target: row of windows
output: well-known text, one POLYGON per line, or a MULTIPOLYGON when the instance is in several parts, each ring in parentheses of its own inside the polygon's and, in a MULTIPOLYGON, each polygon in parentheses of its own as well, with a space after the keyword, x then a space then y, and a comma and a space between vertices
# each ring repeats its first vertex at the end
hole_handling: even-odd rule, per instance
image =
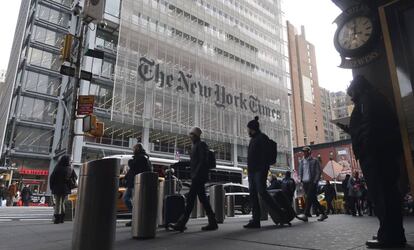
POLYGON ((33 28, 33 39, 38 42, 39 42, 56 47, 60 47, 65 35, 63 33, 59 33, 55 31, 38 26, 35 25, 33 28))
POLYGON ((185 11, 181 10, 181 9, 170 4, 169 7, 170 10, 175 12, 176 16, 181 16, 190 21, 194 23, 197 23, 212 33, 218 35, 216 36, 222 39, 220 40, 226 40, 226 39, 234 42, 241 46, 246 48, 256 53, 258 52, 258 49, 252 45, 218 28, 214 26, 210 27, 209 23, 185 11))
POLYGON ((49 95, 58 96, 59 94, 60 89, 61 85, 61 78, 59 77, 50 76, 30 71, 26 71, 27 73, 25 80, 26 79, 25 83, 23 85, 25 90, 31 92, 35 92, 49 95))
POLYGON ((57 108, 57 104, 53 102, 33 98, 24 96, 21 100, 20 105, 20 118, 26 120, 34 121, 43 123, 54 124, 56 116, 57 108))
POLYGON ((45 51, 34 48, 30 48, 29 50, 28 57, 28 61, 30 64, 38 66, 57 71, 59 71, 61 65, 59 56, 58 54, 54 54, 50 52, 45 51))
POLYGON ((42 129, 38 128, 22 126, 17 126, 15 131, 15 135, 11 146, 15 149, 21 151, 39 153, 43 153, 48 154, 51 150, 53 139, 53 130, 42 129))
POLYGON ((68 25, 70 19, 70 15, 54 9, 48 7, 43 5, 39 5, 39 7, 36 13, 37 17, 37 18, 53 23, 66 28, 68 25))
MULTIPOLYGON (((272 48, 275 48, 276 44, 277 44, 273 37, 268 36, 263 34, 255 28, 252 27, 241 21, 235 17, 222 11, 222 10, 200 0, 196 2, 203 8, 212 14, 224 18, 228 22, 231 27, 238 27, 250 37, 254 38, 262 42, 268 46, 272 48)), ((275 31, 273 30, 268 30, 275 35, 276 35, 275 31)))
MULTIPOLYGON (((193 0, 201 7, 205 9, 209 13, 219 19, 225 19, 222 21, 227 21, 230 25, 234 26, 235 25, 239 25, 240 27, 249 31, 254 30, 254 28, 249 26, 238 19, 229 14, 225 12, 221 9, 203 0, 193 0)), ((239 1, 225 0, 226 5, 233 9, 240 14, 257 23, 261 27, 273 34, 276 34, 276 30, 275 26, 270 24, 251 11, 246 7, 242 4, 239 4, 239 1)), ((264 38, 267 36, 262 35, 258 35, 262 38, 264 38)), ((255 32, 256 35, 260 34, 259 32, 255 32)))
MULTIPOLYGON (((274 37, 267 36, 261 33, 255 28, 250 27, 246 24, 242 22, 238 19, 230 15, 223 12, 217 8, 207 3, 203 2, 202 6, 200 2, 197 3, 201 9, 202 7, 204 10, 208 10, 214 13, 214 7, 217 13, 219 10, 222 14, 222 15, 226 14, 227 16, 226 20, 230 28, 238 28, 248 36, 259 41, 263 44, 267 45, 268 47, 276 50, 280 52, 280 49, 274 37), (210 8, 207 7, 210 6, 210 8)), ((178 17, 181 16, 190 20, 192 15, 180 9, 177 9, 176 6, 168 4, 168 1, 162 0, 144 0, 144 4, 145 3, 151 6, 152 8, 157 9, 159 8, 159 11, 173 15, 178 17)), ((220 28, 219 30, 216 26, 214 31, 219 36, 220 32, 220 28)), ((224 31, 220 33, 223 34, 223 41, 225 37, 224 31)))
POLYGON ((141 13, 138 13, 138 19, 132 18, 133 23, 139 25, 140 22, 144 26, 148 25, 153 31, 157 31, 161 33, 165 33, 166 32, 168 36, 173 36, 190 41, 199 45, 202 46, 205 52, 216 55, 221 55, 245 66, 249 68, 249 69, 253 69, 259 73, 267 77, 271 78, 275 80, 281 80, 281 77, 277 75, 277 74, 263 68, 260 68, 256 65, 250 62, 246 63, 246 60, 240 58, 222 50, 211 44, 206 43, 202 40, 183 32, 176 29, 166 24, 160 23, 156 20, 147 16, 141 15, 141 13))

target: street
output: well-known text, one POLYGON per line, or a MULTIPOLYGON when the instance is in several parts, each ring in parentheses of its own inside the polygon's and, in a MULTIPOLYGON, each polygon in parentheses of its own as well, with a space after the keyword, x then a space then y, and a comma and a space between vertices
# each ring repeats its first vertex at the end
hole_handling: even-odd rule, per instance
MULTIPOLYGON (((232 218, 227 218, 217 231, 209 232, 203 232, 199 229, 206 224, 207 219, 196 219, 190 220, 187 231, 183 233, 168 232, 163 228, 158 228, 156 239, 144 240, 136 240, 131 237, 130 229, 124 226, 126 220, 118 220, 116 236, 115 249, 199 249, 224 249, 228 250, 255 249, 365 249, 364 242, 377 232, 377 219, 373 217, 355 217, 344 215, 333 215, 323 222, 317 222, 315 216, 307 223, 294 220, 291 227, 277 228, 270 220, 262 222, 262 228, 249 230, 241 228, 249 220, 250 216, 239 216, 232 218)), ((29 249, 71 249, 71 242, 73 223, 69 222, 57 225, 52 224, 51 217, 53 211, 49 208, 0 208, 0 235, 2 239, 0 246, 0 250, 29 249)), ((405 224, 406 234, 409 245, 406 249, 414 249, 414 217, 405 217, 405 224)))

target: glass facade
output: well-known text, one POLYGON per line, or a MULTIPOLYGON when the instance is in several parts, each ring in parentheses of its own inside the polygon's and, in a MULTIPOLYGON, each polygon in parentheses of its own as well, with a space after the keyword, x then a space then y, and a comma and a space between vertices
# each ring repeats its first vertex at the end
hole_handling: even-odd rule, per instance
MULTIPOLYGON (((290 153, 290 131, 286 63, 280 6, 280 1, 254 1, 242 2, 229 0, 215 1, 194 0, 183 3, 174 1, 152 0, 124 0, 122 2, 112 110, 112 120, 123 123, 150 128, 149 141, 151 150, 169 153, 179 152, 185 154, 188 146, 180 141, 180 137, 185 137, 190 127, 197 126, 202 128, 204 137, 212 148, 216 149, 217 159, 246 163, 248 139, 246 125, 254 116, 259 115, 262 130, 272 138, 279 142, 280 166, 286 166, 290 153), (160 139, 153 134, 159 134, 164 138, 160 139)), ((106 40, 104 34, 98 32, 97 42, 99 46, 105 46, 106 40)), ((110 66, 105 67, 101 62, 96 62, 101 73, 110 66)))

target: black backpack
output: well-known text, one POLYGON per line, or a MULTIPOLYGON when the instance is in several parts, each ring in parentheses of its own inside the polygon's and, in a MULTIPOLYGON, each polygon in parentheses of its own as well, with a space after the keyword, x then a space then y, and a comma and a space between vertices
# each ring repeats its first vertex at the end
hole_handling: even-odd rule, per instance
POLYGON ((278 155, 277 148, 277 144, 274 140, 270 139, 268 139, 268 141, 267 146, 265 150, 266 150, 266 164, 271 165, 275 164, 277 160, 277 153, 278 155))

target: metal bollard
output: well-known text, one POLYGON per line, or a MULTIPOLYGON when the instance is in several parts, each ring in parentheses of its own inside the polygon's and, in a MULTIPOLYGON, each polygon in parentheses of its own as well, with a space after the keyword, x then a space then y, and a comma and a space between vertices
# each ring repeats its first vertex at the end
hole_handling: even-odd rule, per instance
POLYGON ((211 205, 216 217, 217 223, 223 223, 225 218, 225 208, 224 210, 225 195, 224 186, 222 185, 215 185, 211 187, 209 193, 210 197, 210 201, 211 205))
POLYGON ((157 219, 157 225, 160 227, 164 226, 165 223, 163 214, 164 204, 165 192, 164 194, 165 186, 165 181, 163 180, 164 181, 159 181, 158 194, 158 200, 157 219))
POLYGON ((102 159, 100 160, 92 161, 84 164, 81 168, 79 178, 79 184, 73 233, 72 240, 72 250, 109 250, 114 249, 114 245, 116 224, 116 202, 118 191, 119 183, 120 163, 120 159, 102 159))
POLYGON ((198 198, 197 200, 197 217, 201 218, 205 217, 205 210, 203 206, 199 200, 198 198))
POLYGON ((226 198, 226 216, 230 217, 234 217, 235 215, 235 208, 234 210, 235 204, 235 196, 233 195, 227 195, 226 198))
POLYGON ((156 233, 157 223, 158 203, 158 199, 154 199, 154 197, 158 197, 158 173, 154 172, 144 172, 135 176, 134 197, 133 201, 132 222, 132 226, 131 230, 133 238, 143 239, 154 238, 156 233))
POLYGON ((194 206, 190 215, 190 218, 197 218, 198 212, 198 204, 199 206, 198 202, 194 202, 194 206))

